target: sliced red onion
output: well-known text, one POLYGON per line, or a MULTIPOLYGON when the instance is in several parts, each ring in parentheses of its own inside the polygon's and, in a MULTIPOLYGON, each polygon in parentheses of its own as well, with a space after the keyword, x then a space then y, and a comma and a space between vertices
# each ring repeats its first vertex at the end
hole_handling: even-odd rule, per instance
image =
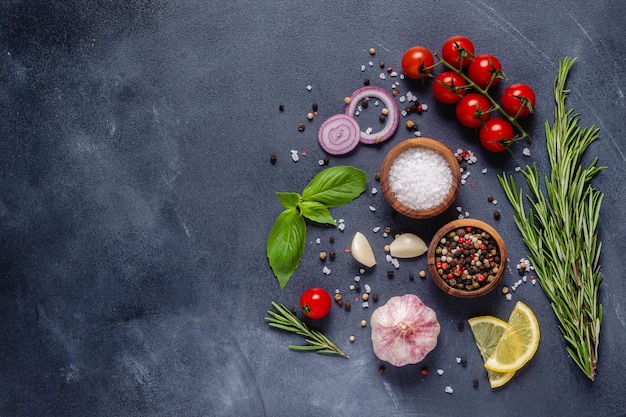
POLYGON ((319 128, 318 135, 318 140, 321 147, 328 153, 334 155, 344 155, 352 151, 360 142, 360 136, 361 132, 358 124, 354 117, 346 114, 336 114, 326 119, 319 128))
POLYGON ((366 144, 377 144, 390 138, 395 132, 398 126, 399 120, 399 113, 397 105, 393 96, 383 88, 372 86, 365 86, 354 91, 350 97, 350 101, 345 108, 344 113, 354 117, 358 106, 362 100, 371 97, 379 99, 389 111, 386 118, 386 123, 383 129, 377 132, 369 133, 362 131, 360 133, 360 142, 366 144))

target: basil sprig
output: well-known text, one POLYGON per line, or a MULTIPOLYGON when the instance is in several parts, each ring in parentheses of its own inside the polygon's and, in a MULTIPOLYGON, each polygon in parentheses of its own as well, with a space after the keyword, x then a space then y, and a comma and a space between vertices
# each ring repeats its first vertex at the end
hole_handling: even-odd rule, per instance
POLYGON ((350 166, 338 166, 325 169, 316 175, 304 189, 301 195, 295 192, 277 192, 278 199, 285 209, 277 218, 269 235, 267 243, 267 256, 271 267, 279 283, 283 289, 297 268, 305 250, 306 240, 306 225, 305 218, 317 223, 337 225, 328 208, 336 207, 349 203, 365 191, 367 177, 364 171, 350 166))

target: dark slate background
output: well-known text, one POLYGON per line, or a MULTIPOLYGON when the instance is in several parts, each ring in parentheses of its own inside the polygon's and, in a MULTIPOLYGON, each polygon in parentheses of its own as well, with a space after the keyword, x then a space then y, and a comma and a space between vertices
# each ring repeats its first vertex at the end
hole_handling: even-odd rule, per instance
POLYGON ((626 60, 622 34, 626 3, 619 0, 581 1, 386 1, 292 2, 254 1, 38 1, 4 0, 0 7, 0 416, 477 416, 625 416, 626 406, 623 370, 626 318, 624 276, 624 85, 626 60), (497 55, 511 81, 531 83, 538 95, 537 113, 524 124, 536 138, 526 158, 518 145, 515 155, 486 155, 469 131, 460 127, 449 108, 434 103, 429 86, 402 80, 400 89, 415 92, 430 109, 415 119, 424 136, 437 138, 451 147, 475 150, 478 160, 452 209, 433 220, 413 221, 394 214, 380 192, 372 195, 373 179, 390 147, 411 135, 401 128, 392 140, 379 147, 360 147, 347 158, 331 158, 330 165, 355 165, 369 173, 368 191, 353 203, 332 210, 334 217, 345 219, 346 231, 309 225, 307 249, 299 269, 284 290, 280 290, 265 257, 266 236, 281 209, 275 191, 300 191, 319 170, 323 154, 316 142, 316 129, 324 118, 342 110, 342 100, 370 77, 373 85, 389 88, 393 80, 378 78, 380 59, 398 70, 402 51, 418 43, 437 51, 445 39, 454 34, 469 35, 479 51, 497 55), (376 226, 416 232, 428 241, 436 229, 456 216, 455 206, 495 225, 507 243, 512 264, 503 281, 510 286, 519 278, 513 264, 528 255, 513 221, 512 212, 495 178, 502 170, 517 176, 514 167, 536 162, 542 173, 548 169, 542 124, 553 117, 552 87, 559 56, 579 57, 569 81, 569 104, 581 113, 581 124, 601 127, 601 139, 590 148, 587 160, 596 155, 607 168, 593 183, 606 193, 601 222, 604 319, 597 379, 591 384, 569 359, 549 303, 539 287, 524 283, 509 302, 497 291, 479 300, 456 300, 443 293, 429 280, 407 279, 427 265, 425 257, 403 262, 391 280, 380 248, 391 240, 371 231, 376 226), (351 313, 335 308, 329 317, 314 324, 351 355, 350 360, 287 350, 301 339, 269 328, 263 320, 272 300, 295 306, 302 291, 314 285, 355 297, 348 289, 359 269, 344 251, 356 231, 363 231, 377 250, 380 265, 361 277, 385 301, 396 294, 416 293, 437 312, 442 328, 438 346, 420 366, 388 367, 382 376, 361 319, 368 319, 374 308, 362 309, 356 301, 351 313), (543 337, 535 358, 504 388, 491 391, 469 328, 460 332, 456 325, 477 314, 491 314, 506 319, 518 299, 536 311, 543 337), (324 275, 317 254, 320 249, 338 251, 329 276, 324 275), (319 116, 309 123, 305 118, 313 102, 319 103, 319 116), (292 149, 307 153, 295 164, 289 157, 292 149), (500 201, 496 207, 485 200, 489 193, 500 201), (495 223, 491 213, 500 208, 502 219, 495 223), (468 357, 466 368, 455 362, 460 356, 468 357), (303 120, 308 127, 301 134, 296 127, 303 120), (269 163, 271 153, 279 156, 276 166, 269 163))

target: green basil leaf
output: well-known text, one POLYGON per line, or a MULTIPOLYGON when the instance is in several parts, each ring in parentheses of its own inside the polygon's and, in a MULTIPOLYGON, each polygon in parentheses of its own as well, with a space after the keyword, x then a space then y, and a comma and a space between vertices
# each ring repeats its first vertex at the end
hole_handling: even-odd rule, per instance
POLYGON ((337 225, 335 220, 328 209, 324 204, 314 201, 302 201, 299 206, 301 214, 308 219, 316 222, 322 224, 328 224, 337 225))
POLYGON ((285 286, 295 271, 301 259, 305 249, 306 239, 306 226, 304 218, 301 216, 297 208, 292 208, 284 211, 278 216, 269 235, 267 243, 267 256, 271 267, 280 285, 281 290, 285 286))
POLYGON ((277 195, 282 205, 287 209, 293 208, 297 206, 301 199, 301 197, 298 193, 292 192, 276 192, 277 195))
POLYGON ((327 207, 336 207, 348 203, 360 195, 365 189, 367 182, 367 177, 364 171, 354 167, 348 166, 336 166, 324 170, 317 174, 305 188, 302 194, 302 199, 308 201, 316 201, 323 204, 327 207))

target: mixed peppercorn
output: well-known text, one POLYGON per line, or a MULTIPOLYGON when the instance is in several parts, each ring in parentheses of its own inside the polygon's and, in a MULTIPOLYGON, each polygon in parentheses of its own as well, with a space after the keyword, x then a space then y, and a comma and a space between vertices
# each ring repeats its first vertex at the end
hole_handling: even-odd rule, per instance
POLYGON ((498 246, 490 234, 478 228, 469 226, 464 228, 458 228, 450 232, 441 239, 436 249, 435 263, 438 275, 451 287, 462 290, 472 291, 478 289, 494 280, 498 272, 501 259, 498 246))

